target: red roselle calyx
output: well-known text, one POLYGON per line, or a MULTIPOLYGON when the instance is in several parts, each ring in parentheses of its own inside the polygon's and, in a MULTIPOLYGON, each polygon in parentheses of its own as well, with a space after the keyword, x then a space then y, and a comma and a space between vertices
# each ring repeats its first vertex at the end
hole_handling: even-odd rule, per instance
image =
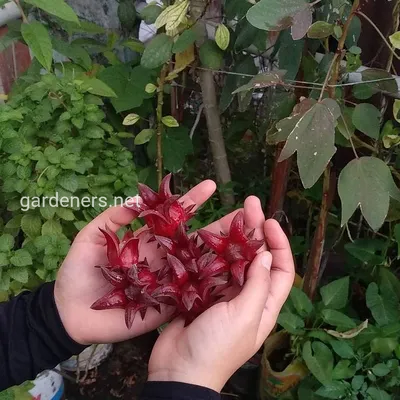
POLYGON ((144 318, 149 307, 161 312, 161 304, 174 305, 178 313, 184 316, 187 323, 191 321, 222 298, 221 292, 230 286, 244 285, 246 270, 265 241, 252 239, 254 232, 245 233, 244 218, 243 212, 239 212, 233 220, 228 235, 218 235, 206 230, 199 230, 197 235, 188 236, 186 223, 194 215, 193 206, 185 207, 179 197, 171 194, 170 187, 171 174, 163 179, 158 194, 145 185, 139 184, 139 191, 143 202, 124 206, 133 210, 147 222, 152 241, 157 241, 163 264, 156 272, 151 269, 146 259, 141 259, 139 252, 139 241, 145 240, 145 247, 149 242, 148 237, 135 238, 132 232, 128 231, 120 242, 116 234, 107 229, 102 231, 106 241, 108 264, 100 267, 103 277, 113 286, 111 290, 90 307, 95 310, 116 309, 124 309, 126 326, 131 329, 137 312, 144 318), (204 243, 198 243, 199 237, 204 243))

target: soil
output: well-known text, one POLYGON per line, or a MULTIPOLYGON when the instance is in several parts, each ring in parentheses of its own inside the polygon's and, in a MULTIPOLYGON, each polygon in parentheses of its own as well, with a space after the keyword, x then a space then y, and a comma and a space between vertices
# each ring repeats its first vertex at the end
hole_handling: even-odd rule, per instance
MULTIPOLYGON (((147 377, 147 367, 152 348, 158 336, 156 331, 132 340, 116 344, 115 343, 113 351, 109 357, 99 367, 88 372, 86 378, 83 377, 84 373, 81 373, 81 379, 80 383, 75 383, 65 378, 65 400, 136 400, 140 394, 147 377)), ((249 368, 239 370, 223 390, 222 400, 256 400, 257 380, 258 373, 257 368, 249 368)), ((75 379, 75 377, 70 372, 69 375, 75 379)))

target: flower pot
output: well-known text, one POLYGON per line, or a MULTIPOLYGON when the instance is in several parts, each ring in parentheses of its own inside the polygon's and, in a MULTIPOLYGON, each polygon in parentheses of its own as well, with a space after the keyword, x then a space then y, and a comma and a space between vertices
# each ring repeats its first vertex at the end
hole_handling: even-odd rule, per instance
MULTIPOLYGON (((33 382, 31 383, 35 386, 29 390, 29 394, 31 395, 33 400, 62 400, 64 393, 64 384, 63 379, 61 375, 51 370, 47 370, 39 374, 33 382)), ((59 367, 55 368, 59 370, 59 367)))
MULTIPOLYGON (((110 354, 112 352, 113 346, 112 344, 99 344, 97 345, 92 345, 87 348, 81 353, 79 355, 79 370, 83 371, 92 369, 100 365, 110 354)), ((69 359, 61 363, 61 368, 68 371, 76 372, 78 369, 78 356, 74 356, 69 359)))
POLYGON ((271 335, 265 342, 261 365, 261 374, 259 388, 260 399, 263 400, 277 399, 283 394, 296 386, 308 375, 309 371, 303 362, 298 359, 294 359, 282 372, 275 371, 271 365, 271 361, 270 357, 274 351, 282 350, 282 354, 283 354, 288 345, 290 336, 285 331, 281 331, 271 335))

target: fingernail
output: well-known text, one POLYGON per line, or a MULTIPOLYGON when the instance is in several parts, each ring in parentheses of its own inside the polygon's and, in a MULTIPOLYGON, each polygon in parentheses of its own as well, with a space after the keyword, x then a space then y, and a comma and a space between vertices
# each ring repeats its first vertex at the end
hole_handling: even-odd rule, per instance
POLYGON ((265 252, 262 256, 261 262, 263 267, 264 267, 268 270, 270 270, 271 266, 271 257, 269 253, 265 252))

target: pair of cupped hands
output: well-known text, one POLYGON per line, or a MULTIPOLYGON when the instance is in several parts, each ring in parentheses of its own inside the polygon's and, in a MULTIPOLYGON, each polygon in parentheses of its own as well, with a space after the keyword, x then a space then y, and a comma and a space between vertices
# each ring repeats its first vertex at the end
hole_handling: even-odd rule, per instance
MULTIPOLYGON (((255 230, 255 238, 265 239, 266 245, 259 253, 248 270, 245 284, 241 292, 230 301, 222 301, 209 309, 185 328, 182 318, 174 319, 162 333, 155 344, 149 364, 149 381, 171 381, 195 384, 219 391, 234 372, 257 352, 274 327, 279 313, 291 289, 294 279, 294 265, 289 243, 277 220, 265 220, 259 199, 251 195, 244 203, 245 226, 255 230)), ((78 343, 85 344, 117 342, 138 336, 155 329, 171 319, 174 309, 170 306, 163 306, 161 314, 153 309, 149 309, 144 320, 136 317, 131 329, 126 328, 123 310, 94 311, 89 306, 111 289, 99 270, 93 266, 107 264, 105 240, 99 229, 107 227, 116 233, 122 226, 130 224, 135 216, 133 211, 123 207, 114 207, 108 209, 89 224, 78 234, 59 272, 55 286, 55 300, 63 324, 70 337, 78 343)), ((216 189, 214 181, 206 180, 197 185, 180 199, 185 206, 193 205, 197 208, 210 198, 216 189)), ((227 233, 238 210, 205 227, 215 233, 227 233)), ((139 249, 141 259, 147 258, 151 266, 160 256, 153 244, 142 241, 139 249)))

